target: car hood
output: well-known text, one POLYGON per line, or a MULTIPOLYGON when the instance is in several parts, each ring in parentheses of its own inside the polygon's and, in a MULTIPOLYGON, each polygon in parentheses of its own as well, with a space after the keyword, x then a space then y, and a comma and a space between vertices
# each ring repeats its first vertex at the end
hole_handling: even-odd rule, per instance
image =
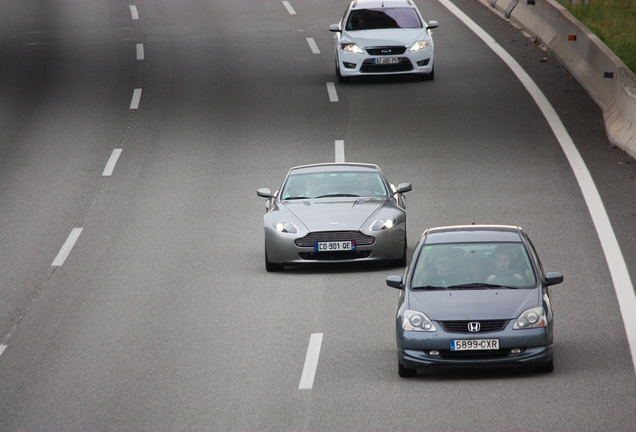
POLYGON ((343 41, 348 40, 356 43, 363 48, 379 46, 402 45, 408 48, 417 40, 424 40, 429 39, 428 32, 424 29, 382 29, 380 30, 364 30, 352 32, 344 32, 343 37, 343 41))
POLYGON ((359 230, 367 219, 387 202, 387 198, 325 198, 314 200, 302 200, 288 201, 285 205, 288 210, 295 215, 306 228, 311 231, 344 230, 359 230))
POLYGON ((525 310, 539 305, 539 299, 538 288, 530 289, 507 289, 502 289, 439 290, 433 291, 409 291, 409 308, 423 312, 432 320, 437 321, 450 320, 515 319, 525 310))

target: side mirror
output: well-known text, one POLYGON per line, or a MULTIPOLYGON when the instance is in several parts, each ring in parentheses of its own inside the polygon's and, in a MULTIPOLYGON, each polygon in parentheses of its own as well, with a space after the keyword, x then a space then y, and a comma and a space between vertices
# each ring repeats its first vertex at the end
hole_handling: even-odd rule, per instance
POLYGON ((271 190, 268 188, 260 188, 258 189, 257 190, 257 196, 269 199, 272 198, 271 190))
POLYGON ((332 32, 340 32, 341 30, 339 24, 332 24, 329 26, 329 30, 332 32))
POLYGON ((550 272, 546 273, 545 281, 548 286, 562 283, 564 278, 562 274, 558 272, 550 272))
POLYGON ((438 22, 435 20, 430 20, 432 21, 428 21, 427 28, 427 29, 431 29, 439 27, 438 26, 438 22))
POLYGON ((412 190, 412 185, 409 183, 400 183, 397 187, 397 192, 402 193, 404 193, 412 190))
POLYGON ((402 290, 404 289, 403 282, 403 280, 401 276, 391 275, 393 276, 388 276, 386 280, 386 284, 390 287, 402 290))

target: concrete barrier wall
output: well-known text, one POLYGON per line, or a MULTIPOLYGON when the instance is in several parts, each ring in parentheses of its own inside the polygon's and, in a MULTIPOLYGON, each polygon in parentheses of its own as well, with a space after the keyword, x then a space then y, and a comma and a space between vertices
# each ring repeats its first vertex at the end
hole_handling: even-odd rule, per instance
POLYGON ((502 14, 533 36, 539 39, 570 72, 587 91, 603 111, 606 129, 611 142, 636 159, 636 77, 614 53, 561 5, 553 0, 480 0, 485 4, 496 9, 502 14))

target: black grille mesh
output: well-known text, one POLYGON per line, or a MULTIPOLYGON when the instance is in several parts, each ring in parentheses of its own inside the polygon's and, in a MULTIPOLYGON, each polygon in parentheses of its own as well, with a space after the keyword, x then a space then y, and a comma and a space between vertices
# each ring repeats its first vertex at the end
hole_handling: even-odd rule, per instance
POLYGON ((510 320, 483 320, 481 321, 475 320, 471 321, 441 321, 440 323, 444 330, 448 332, 455 333, 469 333, 476 334, 474 333, 494 332, 504 330, 510 320), (470 332, 468 328, 468 323, 472 322, 479 322, 480 326, 479 332, 470 332))

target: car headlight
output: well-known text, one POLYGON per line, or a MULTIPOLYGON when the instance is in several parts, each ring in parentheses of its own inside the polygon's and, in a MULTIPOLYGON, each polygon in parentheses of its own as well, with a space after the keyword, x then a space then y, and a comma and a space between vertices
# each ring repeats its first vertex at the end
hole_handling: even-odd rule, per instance
POLYGON ((518 317, 513 326, 513 330, 514 329, 541 328, 547 326, 547 321, 544 308, 540 306, 529 309, 525 311, 518 317))
POLYGON ((436 331, 436 328, 432 321, 423 313, 418 311, 412 310, 406 310, 403 315, 402 326, 404 330, 412 331, 431 332, 436 331))
POLYGON ((409 51, 413 52, 416 51, 422 50, 431 46, 431 42, 429 41, 416 41, 411 47, 409 51))
POLYGON ((394 219, 377 219, 379 220, 374 220, 369 226, 369 230, 372 231, 378 231, 391 228, 396 225, 396 220, 394 219))
POLYGON ((300 233, 300 231, 299 227, 295 224, 291 222, 278 222, 273 224, 274 229, 279 232, 284 233, 288 233, 295 234, 300 233))
POLYGON ((361 47, 354 43, 342 43, 341 45, 340 43, 340 48, 345 51, 360 54, 362 54, 364 51, 361 47))

